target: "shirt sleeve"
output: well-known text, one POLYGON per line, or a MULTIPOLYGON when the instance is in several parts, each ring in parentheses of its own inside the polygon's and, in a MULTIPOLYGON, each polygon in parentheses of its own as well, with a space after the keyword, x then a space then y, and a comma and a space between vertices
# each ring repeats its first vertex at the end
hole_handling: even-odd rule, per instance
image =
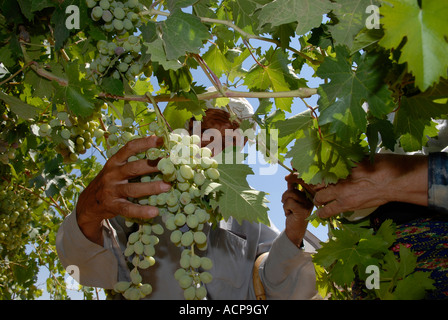
POLYGON ((269 253, 261 264, 259 269, 260 275, 266 294, 267 299, 287 299, 304 300, 310 299, 316 295, 316 277, 313 263, 310 254, 299 248, 292 243, 283 230, 273 242, 269 253))
POLYGON ((438 152, 436 153, 430 153, 428 157, 428 207, 435 210, 443 212, 448 214, 448 153, 444 152, 438 152))
POLYGON ((103 222, 103 231, 104 245, 101 246, 87 239, 80 229, 77 222, 75 210, 63 220, 63 221, 57 233, 56 240, 56 247, 59 259, 64 267, 69 271, 74 271, 71 275, 78 283, 87 286, 111 289, 117 281, 120 267, 124 261, 117 260, 116 250, 117 248, 116 240, 114 236, 114 231, 107 222, 103 222))

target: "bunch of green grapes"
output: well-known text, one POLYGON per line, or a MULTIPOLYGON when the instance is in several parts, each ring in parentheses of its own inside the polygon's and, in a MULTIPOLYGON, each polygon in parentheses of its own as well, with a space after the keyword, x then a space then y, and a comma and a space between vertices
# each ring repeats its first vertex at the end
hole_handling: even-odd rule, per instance
POLYGON ((29 191, 19 187, 19 186, 7 181, 3 181, 1 184, 0 197, 0 251, 10 252, 16 250, 23 249, 26 237, 30 230, 30 223, 32 219, 32 211, 40 204, 40 199, 35 195, 29 191))
POLYGON ((57 144, 56 151, 62 155, 65 162, 73 162, 77 160, 79 155, 84 153, 92 147, 93 140, 95 137, 97 144, 104 137, 104 130, 102 130, 98 121, 96 118, 101 116, 101 114, 97 112, 87 119, 82 119, 63 111, 57 113, 56 117, 39 125, 38 132, 39 136, 43 137, 47 137, 57 144))
MULTIPOLYGON (((159 160, 157 165, 160 172, 140 177, 138 181, 145 182, 161 180, 170 182, 172 186, 171 191, 138 199, 130 199, 141 205, 151 205, 159 208, 160 216, 165 228, 154 219, 142 221, 126 220, 128 227, 137 222, 139 226, 138 230, 129 236, 125 253, 132 266, 130 277, 131 281, 121 281, 116 284, 114 289, 128 299, 142 299, 153 291, 150 285, 141 283, 141 276, 138 270, 148 268, 154 264, 155 246, 158 242, 157 236, 163 233, 165 229, 171 231, 170 240, 182 251, 178 269, 174 275, 183 291, 186 300, 205 299, 207 291, 204 285, 212 281, 212 276, 209 271, 213 265, 211 259, 202 256, 198 253, 207 249, 207 236, 204 231, 205 225, 215 219, 213 212, 203 198, 201 189, 207 180, 215 181, 219 180, 218 163, 212 157, 210 149, 200 147, 200 138, 195 135, 182 135, 171 133, 167 135, 161 126, 154 122, 149 125, 149 133, 165 137, 165 144, 158 148, 151 148, 145 152, 129 158, 128 162, 140 159, 159 160)), ((115 141, 120 138, 113 138, 115 150, 108 154, 113 155, 124 143, 141 136, 132 132, 136 128, 131 125, 126 132, 125 126, 117 127, 117 134, 129 132, 121 141, 115 141)))
POLYGON ((18 138, 14 133, 16 129, 16 123, 15 119, 10 119, 7 113, 3 113, 0 123, 0 163, 7 164, 16 157, 16 150, 19 146, 21 142, 18 138))
POLYGON ((92 71, 95 78, 109 74, 116 79, 120 79, 122 75, 126 76, 130 80, 142 72, 143 67, 139 59, 142 46, 140 37, 134 35, 138 28, 142 23, 139 13, 144 10, 143 6, 138 0, 118 1, 100 0, 102 1, 91 0, 87 0, 88 7, 92 8, 91 15, 92 19, 100 24, 102 29, 106 32, 112 35, 119 35, 119 37, 110 36, 113 40, 108 41, 103 40, 97 41, 97 47, 99 55, 90 65, 90 70, 92 71))

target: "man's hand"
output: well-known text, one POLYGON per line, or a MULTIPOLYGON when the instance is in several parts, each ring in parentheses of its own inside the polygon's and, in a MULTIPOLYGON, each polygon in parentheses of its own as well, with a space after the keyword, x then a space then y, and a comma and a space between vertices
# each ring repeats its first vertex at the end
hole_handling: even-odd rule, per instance
POLYGON ((103 245, 101 226, 103 219, 110 219, 118 215, 126 217, 139 218, 145 219, 152 218, 158 215, 158 208, 149 206, 143 206, 130 202, 127 198, 138 198, 166 192, 171 188, 170 184, 162 181, 138 183, 131 183, 127 180, 143 175, 153 173, 158 171, 156 161, 143 160, 139 160, 131 162, 127 161, 129 157, 143 152, 152 147, 160 146, 163 142, 162 138, 151 136, 130 141, 124 146, 113 156, 107 161, 103 169, 80 195, 76 208, 77 218, 78 224, 81 230, 88 239, 100 245, 103 245))
POLYGON ((289 239, 296 245, 300 244, 305 234, 308 222, 306 219, 310 214, 313 208, 313 204, 307 197, 305 193, 296 188, 299 180, 295 174, 290 174, 284 178, 286 179, 288 188, 282 196, 283 209, 286 217, 285 232, 289 239))
POLYGON ((414 155, 380 154, 376 154, 373 164, 367 159, 359 163, 352 170, 351 174, 348 178, 341 180, 337 183, 326 186, 322 184, 313 186, 307 185, 302 181, 298 182, 315 194, 313 202, 316 207, 321 207, 315 212, 320 218, 327 218, 345 212, 377 207, 392 201, 412 203, 420 205, 427 205, 427 198, 428 180, 427 172, 428 168, 426 156, 414 155))

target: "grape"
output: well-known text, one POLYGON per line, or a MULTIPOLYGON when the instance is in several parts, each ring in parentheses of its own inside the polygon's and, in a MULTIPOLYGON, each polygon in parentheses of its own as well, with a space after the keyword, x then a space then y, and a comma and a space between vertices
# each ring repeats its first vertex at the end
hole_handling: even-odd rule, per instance
POLYGON ((213 180, 215 180, 219 179, 219 175, 220 177, 219 171, 215 168, 210 168, 206 170, 206 173, 209 178, 213 180))
POLYGON ((152 286, 149 284, 146 283, 144 284, 140 287, 139 288, 139 289, 144 296, 146 296, 152 293, 152 286))
POLYGON ((201 273, 200 274, 200 278, 202 282, 206 284, 211 282, 212 278, 212 276, 209 272, 205 271, 201 273))
POLYGON ((181 174, 184 179, 189 180, 193 178, 194 176, 194 172, 192 168, 190 166, 186 165, 182 165, 179 170, 181 174))
POLYGON ((102 14, 102 18, 104 22, 111 22, 113 19, 113 14, 108 10, 104 10, 102 14))
POLYGON ((181 213, 177 213, 174 218, 174 221, 175 225, 179 226, 183 226, 186 222, 186 218, 185 214, 181 213))
POLYGON ((181 288, 185 289, 191 286, 193 282, 193 279, 188 275, 184 275, 179 279, 179 283, 181 287, 181 288))
POLYGON ((144 247, 143 243, 140 241, 138 241, 134 243, 134 252, 139 255, 143 253, 144 247))
MULTIPOLYGON (((122 20, 125 16, 125 12, 122 8, 118 7, 116 7, 113 13, 116 19, 122 20)), ((101 0, 104 1, 108 1, 106 0, 101 0)))
POLYGON ((199 268, 201 265, 201 258, 199 256, 195 255, 193 255, 190 259, 190 266, 193 268, 199 268))
POLYGON ((186 272, 184 268, 179 268, 179 270, 178 268, 174 274, 174 278, 179 281, 182 276, 186 275, 186 272))
POLYGON ((184 298, 187 300, 194 300, 194 299, 196 296, 196 290, 193 286, 186 288, 184 291, 184 298))
POLYGON ((201 257, 201 268, 203 268, 205 270, 210 270, 212 268, 213 264, 210 258, 205 257, 201 257))
POLYGON ((133 8, 137 6, 139 3, 139 1, 137 0, 128 0, 128 2, 127 3, 129 8, 133 8))
POLYGON ((96 21, 100 20, 103 14, 103 9, 99 6, 97 6, 92 9, 91 18, 96 21))
POLYGON ((110 5, 109 1, 107 0, 101 0, 99 3, 100 7, 104 10, 105 10, 109 9, 110 5))
POLYGON ((195 215, 189 215, 187 218, 186 222, 188 226, 192 229, 196 228, 198 225, 199 224, 198 219, 195 215))
POLYGON ((171 233, 170 238, 171 242, 173 242, 175 244, 179 243, 181 241, 182 233, 180 230, 175 230, 171 233))
POLYGON ((205 287, 203 286, 199 286, 201 287, 196 288, 195 293, 197 299, 200 300, 204 299, 207 295, 207 291, 205 287))
POLYGON ((113 25, 116 30, 119 31, 123 30, 124 26, 123 27, 123 22, 121 20, 115 19, 113 21, 113 25))
POLYGON ((195 232, 194 235, 194 241, 198 244, 204 244, 206 242, 207 238, 207 237, 204 232, 198 231, 200 232, 195 232))
POLYGON ((181 238, 181 242, 182 246, 186 247, 190 246, 193 242, 194 240, 193 233, 190 231, 188 231, 184 233, 181 238))
POLYGON ((132 22, 130 22, 132 21, 128 19, 124 19, 123 22, 124 29, 129 30, 133 30, 134 28, 134 26, 132 22))
POLYGON ((190 266, 190 260, 191 258, 187 255, 183 255, 180 260, 179 262, 181 267, 184 269, 188 269, 190 266))
POLYGON ((69 130, 65 128, 65 129, 62 130, 60 134, 62 138, 66 140, 70 139, 71 135, 71 134, 70 130, 69 130))
POLYGON ((94 0, 88 0, 86 1, 88 8, 92 8, 96 6, 96 1, 94 0))

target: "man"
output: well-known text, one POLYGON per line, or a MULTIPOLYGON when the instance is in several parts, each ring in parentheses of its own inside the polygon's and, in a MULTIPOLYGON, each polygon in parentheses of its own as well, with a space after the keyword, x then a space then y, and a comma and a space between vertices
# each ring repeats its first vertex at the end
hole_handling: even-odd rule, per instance
MULTIPOLYGON (((128 280, 129 273, 123 253, 130 230, 124 225, 124 217, 145 218, 158 218, 158 209, 150 206, 142 206, 128 202, 128 197, 137 198, 165 192, 170 189, 170 184, 162 181, 143 183, 128 183, 128 179, 158 171, 156 166, 145 160, 126 162, 129 157, 162 143, 161 139, 153 136, 130 141, 107 161, 103 169, 82 193, 79 198, 75 211, 66 218, 59 229, 57 237, 57 249, 61 262, 66 268, 71 265, 76 266, 80 272, 78 282, 84 285, 111 289, 117 281, 128 280)), ((261 254, 266 253, 258 269, 267 299, 310 299, 316 294, 314 269, 310 256, 301 248, 307 228, 307 219, 313 206, 301 192, 288 183, 288 189, 284 194, 282 200, 286 217, 285 230, 281 232, 274 227, 268 227, 264 224, 244 222, 240 225, 232 218, 227 221, 220 221, 218 229, 207 227, 208 248, 204 254, 213 260, 213 268, 209 271, 213 276, 213 281, 206 285, 209 299, 256 299, 252 272, 255 261, 261 254)), ((142 273, 144 283, 150 283, 153 289, 148 299, 183 299, 183 292, 174 278, 174 272, 179 267, 180 249, 169 241, 169 231, 159 236, 160 241, 156 248, 156 264, 142 273)), ((230 120, 230 114, 221 110, 209 108, 201 123, 203 130, 214 129, 222 132, 236 126, 230 120)), ((230 99, 229 108, 241 120, 254 114, 252 108, 246 99, 230 99)))

